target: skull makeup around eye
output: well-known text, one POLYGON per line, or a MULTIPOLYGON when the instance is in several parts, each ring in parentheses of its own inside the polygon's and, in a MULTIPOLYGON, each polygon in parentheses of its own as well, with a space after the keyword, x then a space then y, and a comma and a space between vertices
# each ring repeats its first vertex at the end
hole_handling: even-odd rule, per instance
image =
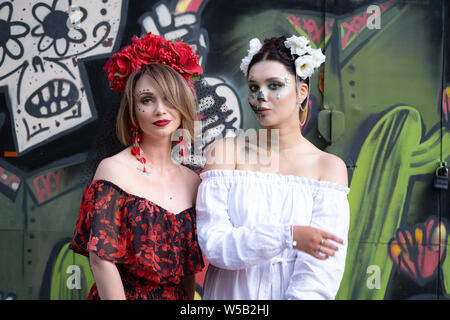
POLYGON ((250 75, 248 85, 249 91, 249 98, 253 99, 257 99, 261 100, 260 98, 261 96, 260 91, 266 99, 272 93, 274 93, 276 98, 279 99, 280 90, 284 88, 289 86, 290 80, 286 75, 284 78, 279 77, 271 78, 267 79, 261 86, 257 81, 255 81, 253 76, 250 75))
POLYGON ((253 66, 251 72, 248 77, 248 87, 249 91, 248 96, 248 101, 252 109, 256 115, 261 115, 264 117, 272 117, 277 109, 282 110, 291 105, 292 96, 295 95, 295 87, 292 85, 293 81, 293 76, 285 71, 285 67, 274 62, 270 61, 264 61, 253 66))
POLYGON ((266 83, 265 87, 267 88, 265 92, 266 92, 266 98, 271 101, 274 102, 278 100, 280 100, 281 97, 286 95, 287 93, 288 95, 288 87, 285 82, 286 81, 281 81, 281 79, 277 80, 270 80, 266 81, 266 83))

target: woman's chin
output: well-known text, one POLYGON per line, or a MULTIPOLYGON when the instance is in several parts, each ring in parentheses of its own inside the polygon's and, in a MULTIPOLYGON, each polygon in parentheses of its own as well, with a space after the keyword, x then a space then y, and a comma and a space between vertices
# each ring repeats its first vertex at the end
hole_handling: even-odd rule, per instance
POLYGON ((257 119, 261 126, 268 128, 278 127, 279 123, 274 119, 272 117, 268 116, 260 115, 262 116, 256 116, 257 119))

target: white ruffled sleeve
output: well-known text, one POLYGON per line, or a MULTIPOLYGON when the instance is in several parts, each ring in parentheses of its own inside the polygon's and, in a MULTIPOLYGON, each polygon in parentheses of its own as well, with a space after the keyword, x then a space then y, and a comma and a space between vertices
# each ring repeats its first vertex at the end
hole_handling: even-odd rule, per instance
POLYGON ((198 241, 205 258, 213 265, 222 269, 235 270, 240 270, 261 263, 266 262, 280 253, 286 248, 292 247, 292 239, 290 231, 290 225, 277 225, 259 224, 251 228, 243 226, 234 226, 231 222, 228 213, 228 199, 230 184, 228 180, 215 177, 205 177, 199 186, 196 203, 198 241))
POLYGON ((334 299, 339 288, 344 272, 347 248, 347 240, 350 216, 349 207, 347 196, 349 189, 339 185, 323 182, 315 194, 311 221, 310 225, 333 234, 344 240, 344 245, 337 244, 338 250, 334 256, 324 260, 319 260, 308 254, 298 250, 294 269, 285 298, 290 299, 312 300, 329 299, 334 299))

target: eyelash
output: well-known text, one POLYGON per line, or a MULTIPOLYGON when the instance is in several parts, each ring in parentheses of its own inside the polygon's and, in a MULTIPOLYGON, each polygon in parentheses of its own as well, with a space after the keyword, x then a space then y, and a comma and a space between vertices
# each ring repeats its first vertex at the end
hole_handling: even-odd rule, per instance
POLYGON ((269 89, 274 90, 276 90, 284 86, 283 84, 275 82, 274 82, 272 83, 271 83, 268 85, 269 89), (275 88, 273 88, 270 86, 275 86, 275 88))
POLYGON ((255 85, 250 85, 249 88, 250 91, 253 92, 257 92, 259 89, 259 87, 255 85))
MULTIPOLYGON (((274 91, 279 89, 284 86, 283 84, 275 82, 272 82, 267 85, 270 90, 274 91)), ((259 86, 255 85, 251 84, 253 85, 249 85, 249 90, 254 93, 255 92, 259 91, 259 86)))
POLYGON ((141 103, 142 103, 146 104, 147 102, 145 101, 151 101, 152 103, 153 99, 153 98, 148 97, 143 99, 142 98, 141 103))

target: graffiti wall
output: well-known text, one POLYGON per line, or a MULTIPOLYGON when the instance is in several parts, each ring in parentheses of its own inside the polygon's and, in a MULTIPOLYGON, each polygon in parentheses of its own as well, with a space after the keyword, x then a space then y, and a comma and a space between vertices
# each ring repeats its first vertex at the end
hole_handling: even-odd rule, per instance
MULTIPOLYGON (((216 138, 238 129, 259 128, 247 101, 248 89, 239 67, 241 58, 246 55, 250 39, 292 34, 308 36, 313 47, 321 47, 327 58, 323 69, 311 79, 311 95, 303 134, 317 146, 344 159, 349 173, 351 220, 346 268, 337 299, 450 299, 450 256, 447 251, 450 215, 448 180, 443 169, 450 160, 450 70, 448 56, 450 8, 446 0, 387 0, 383 1, 347 0, 280 0, 276 2, 265 0, 171 0, 149 1, 107 0, 90 1, 72 0, 0 0, 0 299, 85 299, 94 280, 87 259, 66 249, 73 233, 83 190, 90 180, 100 160, 123 149, 115 136, 114 122, 121 95, 109 90, 103 67, 109 57, 130 41, 131 37, 151 31, 171 39, 181 38, 197 48, 205 73, 196 85, 199 100, 198 119, 202 121, 202 141, 205 149, 216 138)), ((197 277, 197 299, 201 299, 204 272, 197 277)))

